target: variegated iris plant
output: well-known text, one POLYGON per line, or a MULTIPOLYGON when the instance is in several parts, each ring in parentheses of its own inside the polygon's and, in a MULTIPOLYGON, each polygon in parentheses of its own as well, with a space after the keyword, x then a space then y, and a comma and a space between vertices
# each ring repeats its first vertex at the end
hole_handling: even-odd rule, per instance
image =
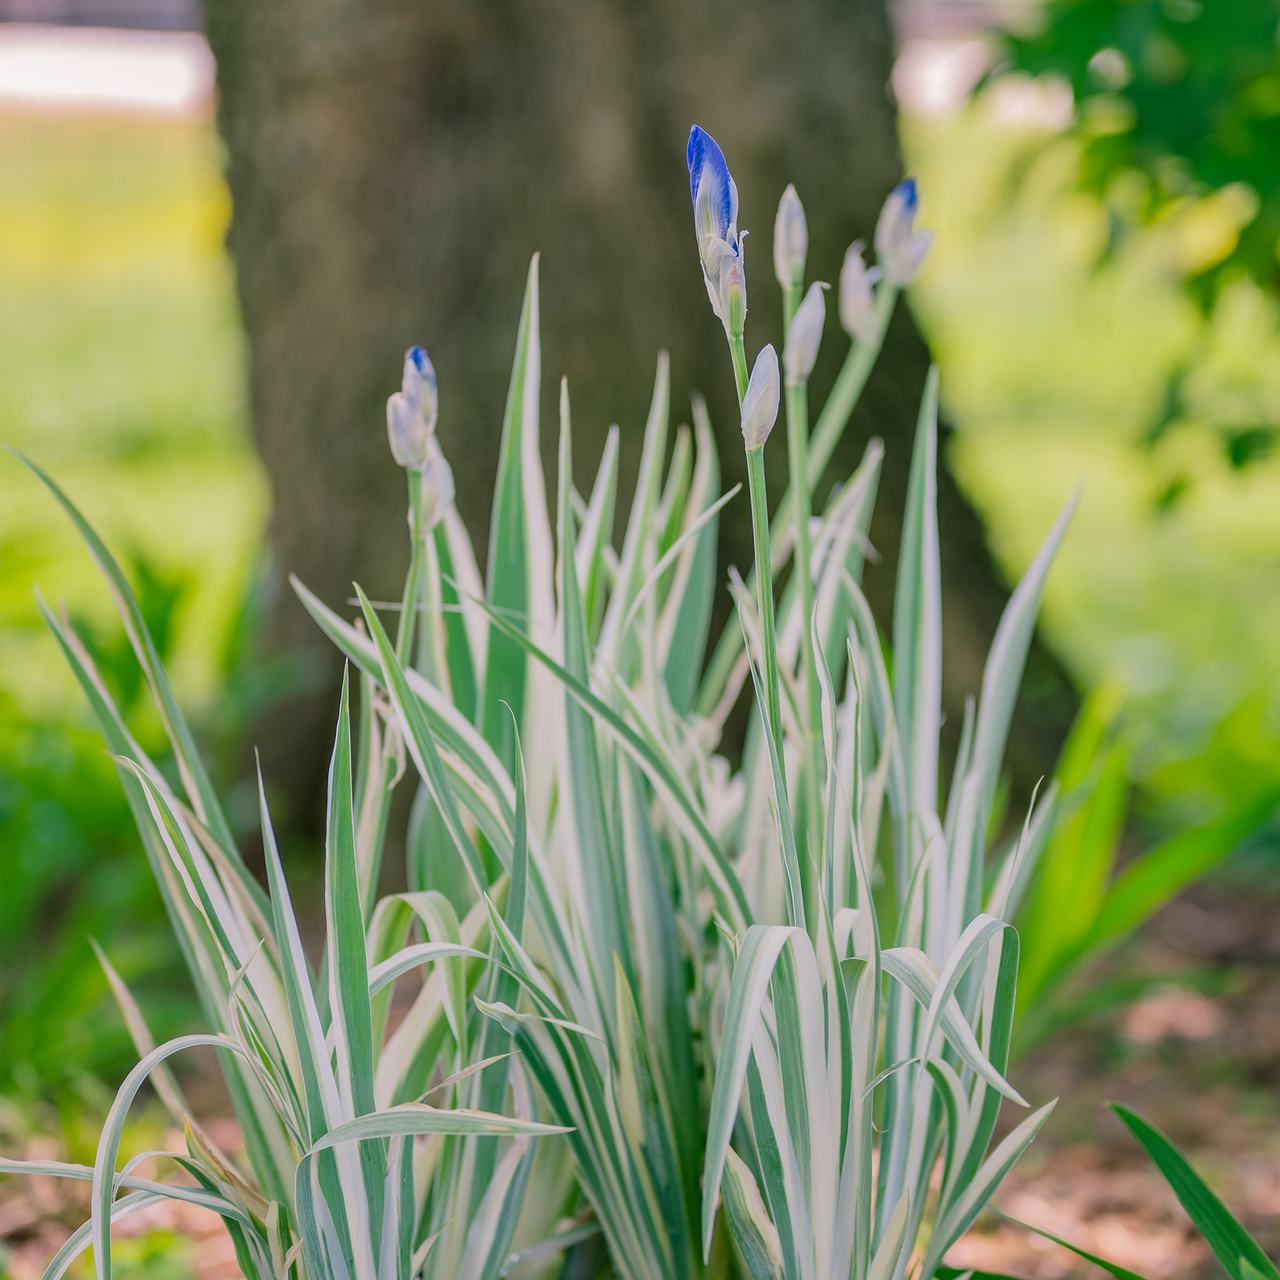
MULTIPOLYGON (((1008 922, 1036 861, 1051 797, 1041 800, 1012 846, 987 857, 993 800, 1041 588, 1070 512, 1064 513, 1007 608, 966 726, 945 807, 938 798, 941 641, 934 376, 920 415, 900 557, 891 667, 859 585, 883 448, 876 441, 815 517, 811 498, 874 362, 895 300, 929 245, 914 228, 915 186, 904 183, 885 206, 871 270, 854 244, 842 269, 839 314, 855 341, 811 432, 806 387, 824 329, 823 289, 803 290, 807 241, 799 196, 784 194, 774 255, 786 316, 782 361, 766 346, 747 377, 745 271, 735 189, 719 147, 695 128, 688 153, 698 252, 713 307, 725 325, 741 406, 757 557, 748 579, 730 574, 738 615, 705 661, 716 574, 716 516, 726 501, 711 427, 700 399, 671 442, 667 357, 661 355, 622 546, 613 548, 620 435, 613 428, 589 493, 575 489, 568 386, 561 385, 555 508, 549 515, 539 452, 538 261, 530 267, 506 409, 485 576, 481 578, 437 440, 434 372, 415 348, 387 413, 392 449, 409 476, 413 555, 393 639, 362 592, 354 620, 294 582, 301 601, 360 674, 359 750, 352 766, 344 697, 330 786, 326 950, 318 978, 304 959, 263 805, 270 893, 245 872, 122 575, 52 480, 106 572, 172 738, 183 786, 176 795, 131 739, 68 624, 45 614, 102 721, 216 1036, 258 1186, 193 1128, 187 1169, 223 1213, 253 1276, 497 1276, 524 1242, 529 1261, 599 1230, 621 1280, 731 1274, 804 1280, 928 1280, 1046 1117, 1045 1107, 989 1152, 1001 1098, 1023 1103, 1005 1076, 1019 948, 1008 922), (418 777, 406 895, 374 902, 390 795, 406 756, 418 777), (764 489, 763 449, 784 401, 791 485, 771 521, 764 489), (383 1045, 391 979, 427 961, 435 966, 405 1019, 383 1045), (716 754, 725 720, 745 688, 756 700, 740 771, 716 754), (534 1098, 564 1137, 532 1145, 534 1098), (535 1151, 544 1168, 520 1211, 535 1151)), ((162 1191, 114 1168, 127 1101, 156 1061, 135 1010, 121 993, 145 1061, 123 1090, 98 1156, 92 1224, 102 1280, 109 1269, 107 1217, 162 1191)), ((186 1110, 168 1076, 160 1076, 174 1114, 186 1110)))

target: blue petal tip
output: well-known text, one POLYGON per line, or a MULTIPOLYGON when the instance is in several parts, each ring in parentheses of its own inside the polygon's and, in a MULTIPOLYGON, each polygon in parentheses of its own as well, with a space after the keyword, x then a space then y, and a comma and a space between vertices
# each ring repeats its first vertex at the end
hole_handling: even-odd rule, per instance
POLYGON ((699 185, 706 170, 711 169, 712 190, 721 220, 721 234, 728 227, 732 216, 729 171, 723 152, 713 137, 699 126, 694 125, 689 136, 686 158, 689 170, 691 198, 696 206, 699 185))
POLYGON ((697 181, 703 167, 702 161, 708 136, 699 126, 694 125, 691 129, 687 145, 686 158, 690 181, 691 198, 696 200, 697 181))
POLYGON ((908 177, 899 184, 897 189, 902 193, 906 207, 909 211, 914 212, 917 204, 917 190, 915 177, 908 177))

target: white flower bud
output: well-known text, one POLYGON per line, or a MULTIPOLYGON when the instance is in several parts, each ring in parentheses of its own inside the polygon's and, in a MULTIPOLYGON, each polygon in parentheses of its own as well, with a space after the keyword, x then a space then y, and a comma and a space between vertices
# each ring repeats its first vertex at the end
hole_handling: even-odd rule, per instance
POLYGON ((865 343, 873 343, 879 340, 878 322, 875 315, 873 286, 881 275, 879 267, 866 268, 862 258, 865 241, 854 241, 847 251, 840 277, 839 290, 839 312, 842 325, 851 336, 865 343))
POLYGON ((411 470, 421 469, 426 457, 428 435, 420 407, 416 406, 401 392, 396 392, 387 401, 387 425, 391 451, 397 464, 411 470))
POLYGON ((784 359, 787 386, 803 386, 807 381, 817 357, 825 318, 824 292, 829 286, 823 283, 815 283, 810 288, 792 320, 784 350, 784 359))
POLYGON ((780 398, 780 377, 778 359, 774 347, 770 344, 764 347, 757 356, 742 405, 741 416, 742 431, 747 451, 762 449, 776 421, 780 398))
POLYGON ((437 444, 433 443, 433 447, 422 468, 421 485, 421 500, 422 530, 424 534, 434 529, 441 521, 447 508, 454 503, 455 489, 451 470, 437 444))
POLYGON ((411 470, 421 469, 426 459, 428 446, 435 429, 438 412, 438 399, 434 369, 424 349, 415 345, 406 352, 401 392, 391 395, 387 405, 387 419, 389 440, 394 459, 400 465, 411 470))
POLYGON ((933 240, 933 232, 914 232, 913 227, 917 204, 916 184, 913 178, 907 178, 895 188, 886 201, 877 224, 875 242, 878 258, 887 280, 896 287, 905 287, 913 280, 933 240))
POLYGON ((801 287, 803 283, 807 246, 807 227, 803 207, 793 184, 788 184, 779 203, 774 230, 774 260, 777 279, 784 289, 801 287))

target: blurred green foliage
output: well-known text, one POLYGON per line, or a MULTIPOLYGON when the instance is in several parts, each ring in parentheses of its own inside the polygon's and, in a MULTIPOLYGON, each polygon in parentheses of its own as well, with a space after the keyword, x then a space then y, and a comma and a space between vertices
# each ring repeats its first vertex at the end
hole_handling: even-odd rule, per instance
POLYGON ((1244 846, 1276 845, 1280 787, 1280 764, 1273 740, 1259 731, 1259 699, 1251 700, 1221 722, 1201 757, 1169 764, 1150 779, 1139 804, 1158 819, 1147 826, 1165 834, 1133 849, 1121 865, 1122 844, 1131 810, 1130 744, 1123 725, 1123 689, 1113 680, 1094 689, 1081 708, 1054 772, 1060 794, 1040 862, 1035 886, 1017 919, 1023 942, 1019 978, 1015 1052, 1023 1052, 1066 1024, 1130 1001, 1170 975, 1119 975, 1099 984, 1090 967, 1121 944, 1162 905, 1244 846))
MULTIPOLYGON (((1280 573, 1280 459, 1272 457, 1237 471, 1218 445, 1219 434, 1240 421, 1280 421, 1280 304, 1247 276, 1233 280, 1207 318, 1184 290, 1187 227, 1176 219, 1137 229, 1108 253, 1110 211, 1078 186, 1081 138, 1062 121, 1061 97, 1043 85, 999 80, 956 113, 903 117, 903 146, 922 189, 922 224, 937 229, 937 241, 910 299, 942 368, 942 399, 954 424, 950 463, 984 518, 992 549, 1013 582, 1027 567, 1054 512, 1083 481, 1081 506, 1047 583, 1041 626, 1084 690, 1118 678, 1126 692, 1127 777, 1137 785, 1137 846, 1162 840, 1179 821, 1203 822, 1247 796, 1260 771, 1280 778, 1280 573), (1143 434, 1162 406, 1171 376, 1188 362, 1180 420, 1153 454, 1143 447, 1143 434), (1247 744, 1218 729, 1246 704, 1253 705, 1247 744), (1162 507, 1157 497, 1183 476, 1190 481, 1178 501, 1162 507), (1189 803, 1188 772, 1215 779, 1213 793, 1196 783, 1197 804, 1189 803), (1237 749, 1249 756, 1248 774, 1231 761, 1237 749), (1163 770, 1186 764, 1178 782, 1163 770)), ((1268 840, 1273 863, 1280 841, 1268 840)))
MULTIPOLYGON (((156 1033, 167 1038, 193 1026, 197 1014, 179 949, 137 838, 136 827, 100 735, 59 718, 28 717, 11 696, 0 691, 0 882, 0 1010, 0 1086, 32 1092, 75 1084, 81 1075, 120 1076, 137 1056, 87 941, 96 938, 138 996, 156 1033)), ((195 728, 225 795, 238 781, 243 736, 250 719, 273 701, 305 686, 307 667, 298 660, 260 657, 256 640, 265 615, 267 581, 261 574, 250 580, 239 607, 224 624, 225 635, 218 651, 218 697, 208 704, 195 728)), ((113 697, 149 754, 179 783, 138 663, 121 626, 105 628, 71 616, 113 697)), ((194 584, 189 574, 168 575, 137 552, 128 560, 134 590, 161 659, 169 660, 176 644, 180 611, 194 584)))
MULTIPOLYGON (((1099 261, 1105 261, 1131 229, 1175 221, 1182 224, 1181 269, 1189 296, 1208 314, 1231 284, 1243 276, 1273 295, 1280 284, 1280 87, 1280 1, 1269 0, 1049 0, 1036 34, 1006 38, 1007 63, 999 70, 1060 77, 1069 84, 1075 99, 1079 186, 1106 202, 1111 227, 1099 261)), ((1223 425, 1219 438, 1230 466, 1239 469, 1272 453, 1280 427, 1274 420, 1244 418, 1223 425)), ((1192 353, 1170 372, 1163 401, 1146 426, 1145 443, 1153 446, 1188 415, 1184 386, 1201 353, 1192 353)), ((1174 476, 1157 495, 1157 506, 1169 509, 1188 489, 1188 475, 1174 476)))
POLYGON ((138 981, 152 1016, 172 1034, 192 1012, 177 948, 147 865, 140 855, 133 823, 113 765, 104 755, 100 737, 79 727, 28 720, 7 695, 0 699, 0 876, 5 888, 0 897, 0 1088, 35 1091, 38 1085, 66 1085, 78 1072, 114 1074, 136 1055, 90 950, 88 936, 98 936, 130 981, 138 981))
MULTIPOLYGON (((80 1075, 116 1075, 137 1056, 89 948, 90 936, 104 944, 127 981, 138 983, 153 1019, 166 1037, 187 1027, 195 1013, 178 948, 148 866, 139 853, 135 826, 115 771, 98 735, 62 721, 27 717, 11 695, 0 694, 0 827, 6 838, 0 849, 0 972, 5 976, 0 991, 0 1079, 32 1093, 75 1083, 80 1075)), ((164 737, 148 730, 142 673, 121 627, 98 629, 83 618, 72 618, 111 693, 150 746, 163 747, 164 737)), ((162 657, 172 655, 179 608, 190 588, 190 575, 167 576, 138 553, 130 564, 140 604, 162 657)))
POLYGON ((1011 69, 1036 75, 1054 73, 1069 82, 1077 104, 1083 141, 1079 176, 1084 187, 1102 196, 1118 174, 1134 168, 1147 179, 1141 215, 1152 220, 1186 199, 1243 183, 1251 190, 1240 193, 1251 213, 1228 252, 1190 272, 1190 282, 1206 304, 1216 297, 1223 283, 1242 270, 1268 289, 1280 282, 1276 252, 1280 234, 1280 5, 1274 0, 1052 0, 1045 8, 1043 28, 1034 36, 1010 38, 1011 69))

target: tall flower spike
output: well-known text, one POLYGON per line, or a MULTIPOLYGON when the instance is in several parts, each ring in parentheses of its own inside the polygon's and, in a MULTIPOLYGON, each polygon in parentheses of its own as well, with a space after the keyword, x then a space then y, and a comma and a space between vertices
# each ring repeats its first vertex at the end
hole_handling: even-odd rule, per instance
POLYGON ((875 312, 873 286, 882 274, 879 267, 866 268, 862 258, 865 241, 857 240, 848 248, 841 271, 839 286, 839 312, 842 325, 851 336, 865 343, 874 343, 880 336, 875 312))
POLYGON ((807 251, 807 226, 803 207, 793 184, 788 184, 780 201, 775 222, 773 247, 775 272, 780 285, 785 289, 802 287, 807 251))
POLYGON ((406 352, 401 391, 392 395, 387 403, 387 421, 390 444, 394 459, 400 465, 411 470, 421 470, 427 458, 428 446, 434 432, 438 411, 438 398, 434 369, 424 349, 415 345, 406 352))
POLYGON ((737 231, 738 195, 721 150, 712 137, 695 124, 688 140, 687 157, 698 247, 706 285, 713 308, 731 337, 741 337, 745 323, 746 291, 743 264, 743 243, 746 234, 737 231))
POLYGON ((752 370, 741 410, 741 423, 745 446, 748 451, 762 449, 776 421, 780 399, 780 378, 778 358, 773 346, 769 343, 759 352, 752 370))
POLYGON ((819 347, 825 318, 824 291, 830 286, 816 281, 810 288, 792 320, 784 349, 784 362, 787 386, 801 386, 806 383, 814 365, 819 347))
POLYGON ((875 245, 879 261, 887 280, 896 287, 904 287, 913 280, 933 240, 932 231, 914 232, 914 220, 918 203, 915 179, 907 178, 896 187, 886 200, 876 227, 875 245))
POLYGON ((423 533, 429 532, 440 523, 447 508, 453 504, 455 496, 455 488, 451 470, 437 442, 433 438, 429 453, 422 468, 421 487, 422 504, 421 508, 423 533))

